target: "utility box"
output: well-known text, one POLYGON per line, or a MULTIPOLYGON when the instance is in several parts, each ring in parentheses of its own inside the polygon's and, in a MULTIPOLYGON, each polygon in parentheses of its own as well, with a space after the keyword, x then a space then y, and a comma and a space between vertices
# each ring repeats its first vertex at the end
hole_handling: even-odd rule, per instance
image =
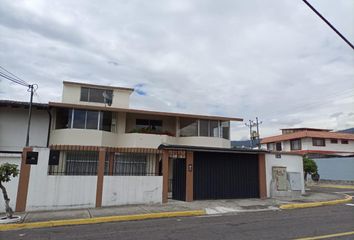
POLYGON ((301 179, 302 178, 302 174, 298 172, 287 172, 287 177, 290 184, 291 190, 296 191, 300 191, 302 190, 301 179))

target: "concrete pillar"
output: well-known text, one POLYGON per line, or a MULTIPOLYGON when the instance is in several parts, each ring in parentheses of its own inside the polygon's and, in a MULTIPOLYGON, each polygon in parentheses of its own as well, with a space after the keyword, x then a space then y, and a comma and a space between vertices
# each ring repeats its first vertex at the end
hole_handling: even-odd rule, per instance
POLYGON ((104 148, 100 148, 99 151, 99 155, 97 171, 97 178, 96 197, 96 207, 101 207, 102 205, 103 184, 104 178, 104 169, 105 165, 106 149, 104 148))
POLYGON ((267 194, 266 177, 266 172, 265 159, 265 155, 264 153, 260 153, 258 156, 259 170, 259 195, 261 199, 263 199, 267 198, 267 194))
POLYGON ((162 200, 163 203, 167 203, 168 201, 168 181, 169 165, 168 167, 169 161, 169 151, 167 150, 163 150, 162 157, 162 167, 163 183, 162 200))
POLYGON ((194 164, 193 166, 194 160, 194 156, 192 151, 187 151, 186 156, 186 202, 192 202, 193 200, 193 180, 194 164))
POLYGON ((26 164, 26 158, 27 152, 31 152, 32 148, 31 147, 27 147, 23 149, 21 163, 19 178, 18 187, 18 188, 15 211, 18 212, 24 212, 26 209, 29 182, 31 165, 30 164, 26 164))

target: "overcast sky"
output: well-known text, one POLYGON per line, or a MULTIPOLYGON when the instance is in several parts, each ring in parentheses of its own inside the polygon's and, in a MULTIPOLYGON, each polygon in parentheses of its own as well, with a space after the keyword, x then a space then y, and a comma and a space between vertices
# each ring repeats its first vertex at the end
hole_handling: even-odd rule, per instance
MULTIPOLYGON (((0 65, 31 83, 37 83, 39 87, 35 102, 60 101, 63 80, 129 87, 134 87, 138 90, 131 96, 131 107, 154 110, 242 117, 246 120, 258 117, 262 120, 261 136, 277 135, 282 127, 313 127, 339 129, 354 127, 354 52, 300 0, 247 0, 206 0, 142 1, 124 0, 98 1, 70 0, 52 1, 44 0, 26 1, 0 0, 0 65)), ((354 43, 354 0, 310 0, 312 4, 350 40, 354 43)), ((0 85, 0 99, 28 100, 29 96, 25 88, 2 79, 0 85)), ((232 140, 248 139, 248 130, 243 123, 232 123, 232 140)))

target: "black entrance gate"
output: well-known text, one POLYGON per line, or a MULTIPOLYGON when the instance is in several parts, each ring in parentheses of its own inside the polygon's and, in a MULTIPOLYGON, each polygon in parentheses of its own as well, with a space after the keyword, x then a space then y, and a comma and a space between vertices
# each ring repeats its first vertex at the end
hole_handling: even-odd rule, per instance
POLYGON ((258 154, 229 153, 207 152, 194 152, 194 177, 193 181, 194 187, 194 200, 211 199, 222 199, 245 198, 259 198, 259 189, 258 154))
POLYGON ((184 201, 186 200, 186 160, 183 158, 176 158, 178 159, 173 159, 173 170, 172 189, 172 199, 184 201))

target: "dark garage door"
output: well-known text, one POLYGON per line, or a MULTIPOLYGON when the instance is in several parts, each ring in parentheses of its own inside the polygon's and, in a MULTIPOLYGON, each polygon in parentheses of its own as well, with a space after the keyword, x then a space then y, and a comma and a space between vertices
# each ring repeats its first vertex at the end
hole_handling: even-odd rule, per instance
POLYGON ((213 199, 253 198, 259 198, 258 154, 225 153, 205 152, 194 152, 194 175, 193 179, 194 189, 194 200, 213 199))

